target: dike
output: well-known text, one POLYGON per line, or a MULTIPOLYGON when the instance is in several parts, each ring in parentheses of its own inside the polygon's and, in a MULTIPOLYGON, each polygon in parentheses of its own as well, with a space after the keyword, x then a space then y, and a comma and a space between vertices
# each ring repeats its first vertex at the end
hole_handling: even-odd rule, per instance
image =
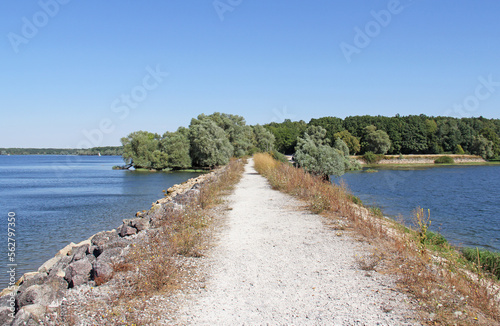
POLYGON ((56 311, 61 305, 68 290, 86 284, 97 287, 100 279, 108 281, 113 277, 113 265, 126 260, 126 255, 130 247, 138 244, 145 240, 148 232, 154 232, 164 218, 168 217, 167 212, 173 209, 182 209, 183 206, 192 204, 198 197, 201 185, 216 179, 226 168, 222 167, 209 173, 192 178, 181 184, 175 185, 168 189, 164 197, 153 203, 151 209, 137 212, 134 218, 124 220, 119 227, 110 231, 102 231, 77 244, 71 243, 62 249, 53 257, 40 266, 37 271, 26 273, 17 281, 15 286, 8 287, 0 293, 0 325, 38 325, 37 321, 47 314, 56 311))
MULTIPOLYGON (((465 155, 451 154, 447 155, 439 154, 430 154, 428 155, 403 155, 402 158, 398 155, 384 155, 384 159, 383 159, 374 164, 377 165, 388 165, 405 164, 409 165, 414 164, 416 165, 421 164, 435 164, 434 162, 438 157, 448 156, 453 158, 454 164, 473 163, 483 163, 487 162, 481 157, 476 155, 465 155)), ((362 156, 352 156, 352 158, 357 159, 362 165, 366 164, 362 156)))

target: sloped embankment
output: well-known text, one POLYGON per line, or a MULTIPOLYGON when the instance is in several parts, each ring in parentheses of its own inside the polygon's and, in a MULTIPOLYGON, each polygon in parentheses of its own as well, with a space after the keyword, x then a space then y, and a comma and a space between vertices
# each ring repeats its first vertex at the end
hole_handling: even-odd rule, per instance
POLYGON ((40 320, 47 314, 58 312, 69 290, 83 286, 97 286, 110 281, 115 274, 116 266, 125 262, 131 248, 139 245, 148 239, 148 234, 156 231, 169 211, 174 211, 196 199, 203 184, 215 178, 224 170, 220 169, 207 174, 204 174, 168 189, 167 196, 153 203, 151 209, 147 211, 138 212, 134 218, 124 220, 118 228, 110 231, 102 231, 77 244, 72 243, 63 248, 52 258, 44 263, 37 271, 24 274, 15 285, 3 290, 0 296, 0 325, 6 325, 12 324, 16 325, 40 320))

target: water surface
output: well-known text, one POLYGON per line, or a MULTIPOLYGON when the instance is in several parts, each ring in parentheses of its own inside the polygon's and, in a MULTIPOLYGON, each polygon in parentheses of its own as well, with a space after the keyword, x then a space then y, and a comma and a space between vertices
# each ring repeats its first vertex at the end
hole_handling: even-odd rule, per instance
POLYGON ((0 288, 4 288, 7 283, 8 258, 7 235, 8 214, 13 211, 16 215, 16 225, 15 229, 17 277, 28 271, 36 270, 42 263, 54 256, 56 252, 71 242, 77 243, 102 230, 110 230, 119 226, 123 218, 132 218, 137 211, 150 208, 152 203, 163 196, 162 190, 200 174, 198 173, 179 173, 145 172, 121 170, 112 170, 112 166, 124 164, 120 156, 0 156, 0 240, 0 280, 0 288))
POLYGON ((412 212, 418 206, 431 210, 431 230, 440 232, 451 242, 456 245, 471 246, 478 246, 491 250, 500 251, 500 166, 442 166, 426 168, 406 169, 379 169, 377 173, 351 172, 334 181, 342 179, 347 183, 352 192, 362 200, 365 205, 374 205, 380 207, 385 215, 396 218, 400 216, 408 223, 410 223, 412 212))

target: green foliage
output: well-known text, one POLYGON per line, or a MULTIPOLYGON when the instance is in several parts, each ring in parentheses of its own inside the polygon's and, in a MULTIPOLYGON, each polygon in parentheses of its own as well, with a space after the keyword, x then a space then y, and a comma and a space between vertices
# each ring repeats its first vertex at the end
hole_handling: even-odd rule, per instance
MULTIPOLYGON (((342 119, 335 117, 323 117, 318 119, 311 119, 308 125, 311 126, 318 126, 323 128, 326 132, 326 138, 332 141, 337 138, 340 138, 336 134, 345 130, 342 119)), ((350 152, 356 152, 355 150, 350 152)))
POLYGON ((343 153, 344 156, 347 157, 349 156, 349 149, 347 145, 342 139, 338 138, 335 141, 334 145, 333 147, 343 153))
POLYGON ((366 143, 366 149, 373 152, 377 154, 386 154, 391 146, 391 142, 388 135, 385 131, 381 130, 377 130, 376 126, 372 125, 365 127, 365 135, 364 139, 366 143))
POLYGON ((295 160, 299 166, 303 167, 307 171, 313 174, 323 176, 328 179, 330 175, 340 176, 345 173, 345 166, 343 153, 326 144, 329 140, 325 138, 326 130, 318 126, 310 126, 306 131, 304 138, 299 138, 296 149, 295 160))
POLYGON ((190 146, 189 133, 188 129, 184 128, 179 128, 178 132, 166 132, 163 136, 160 142, 160 147, 167 155, 168 167, 175 170, 181 169, 185 169, 191 167, 190 146))
POLYGON ((366 152, 363 156, 363 160, 368 164, 374 164, 378 162, 384 158, 384 155, 378 155, 372 152, 366 152))
POLYGON ((198 120, 209 119, 216 123, 216 125, 224 131, 229 141, 233 148, 233 155, 236 157, 240 157, 248 155, 249 151, 253 144, 252 143, 253 133, 251 127, 246 125, 245 119, 241 116, 216 112, 208 116, 202 114, 198 116, 198 120))
POLYGON ((287 163, 289 162, 287 157, 283 154, 275 150, 274 149, 271 153, 272 157, 276 160, 283 163, 287 163))
POLYGON ((496 276, 497 279, 500 279, 500 252, 493 252, 486 250, 480 250, 477 248, 463 248, 462 253, 466 259, 477 264, 479 264, 482 269, 496 276))
POLYGON ((298 137, 302 137, 308 125, 303 121, 293 122, 287 118, 283 123, 277 123, 273 122, 264 126, 270 131, 271 131, 275 138, 275 148, 280 152, 286 154, 293 154, 296 146, 298 137))
POLYGON ((484 136, 480 135, 476 137, 474 137, 473 142, 471 148, 471 153, 477 155, 478 155, 485 159, 491 158, 494 156, 493 147, 493 142, 487 139, 484 136))
POLYGON ((159 145, 160 136, 146 131, 138 131, 130 134, 126 137, 122 137, 121 141, 123 146, 123 154, 122 156, 126 164, 131 164, 136 168, 153 169, 160 170, 168 167, 167 160, 168 159, 167 154, 161 151, 159 145))
POLYGON ((0 148, 0 155, 63 155, 96 155, 100 154, 103 156, 121 156, 123 153, 123 146, 103 146, 101 147, 95 147, 87 149, 79 149, 57 148, 0 148))
POLYGON ((461 145, 457 144, 454 151, 455 154, 461 155, 465 154, 465 152, 462 147, 461 145))
POLYGON ((233 147, 230 142, 223 129, 218 126, 213 120, 203 118, 200 120, 192 119, 190 127, 191 157, 194 165, 198 167, 208 167, 212 168, 216 166, 223 165, 228 163, 233 154, 233 147))
POLYGON ((443 236, 439 233, 427 230, 425 242, 428 244, 438 246, 442 246, 448 244, 448 242, 444 236, 443 236))
POLYGON ((275 138, 274 136, 269 130, 262 126, 257 124, 257 125, 253 126, 253 144, 258 151, 263 152, 272 152, 274 149, 275 138))
POLYGON ((345 130, 342 131, 334 134, 334 140, 335 138, 339 139, 338 138, 344 141, 344 142, 348 147, 349 151, 353 156, 361 150, 359 139, 351 134, 349 131, 345 130))
POLYGON ((442 156, 433 161, 436 164, 454 164, 454 159, 452 157, 448 156, 442 156))

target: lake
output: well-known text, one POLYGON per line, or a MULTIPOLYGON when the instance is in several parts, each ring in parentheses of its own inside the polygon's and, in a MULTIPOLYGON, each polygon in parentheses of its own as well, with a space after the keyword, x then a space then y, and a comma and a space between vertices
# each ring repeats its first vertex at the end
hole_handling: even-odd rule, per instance
POLYGON ((113 229, 121 225, 122 219, 134 217, 137 211, 150 208, 152 203, 163 196, 162 190, 200 174, 198 173, 183 173, 145 172, 122 170, 112 170, 113 165, 124 165, 120 156, 37 156, 0 156, 0 201, 1 213, 0 233, 2 241, 0 245, 0 289, 6 287, 8 282, 8 223, 9 215, 16 215, 15 237, 15 260, 16 278, 21 277, 23 273, 36 270, 43 263, 54 256, 58 251, 71 242, 77 243, 100 231, 113 229))
POLYGON ((339 178, 335 178, 333 182, 339 182, 341 178, 347 183, 352 193, 360 198, 365 205, 379 207, 385 215, 396 219, 401 218, 408 224, 411 220, 412 211, 419 206, 431 212, 431 230, 441 233, 454 245, 479 247, 500 252, 500 166, 495 165, 490 166, 441 166, 425 168, 399 169, 377 168, 379 172, 367 173, 362 171, 350 172, 339 178))

